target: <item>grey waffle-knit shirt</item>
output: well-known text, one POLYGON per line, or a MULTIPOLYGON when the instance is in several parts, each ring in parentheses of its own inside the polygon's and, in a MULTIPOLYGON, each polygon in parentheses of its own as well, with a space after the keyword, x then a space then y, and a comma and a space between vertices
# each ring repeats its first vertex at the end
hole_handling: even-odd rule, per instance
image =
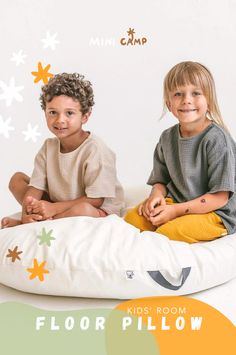
POLYGON ((221 218, 229 234, 234 233, 236 229, 236 144, 230 135, 223 129, 213 122, 212 124, 199 134, 195 136, 186 138, 181 137, 178 124, 168 129, 163 132, 157 145, 154 152, 154 158, 153 169, 147 183, 151 185, 158 183, 162 183, 166 185, 168 192, 168 196, 173 198, 174 202, 185 202, 196 198, 206 193, 212 193, 222 191, 230 191, 229 200, 225 206, 215 211, 221 218))

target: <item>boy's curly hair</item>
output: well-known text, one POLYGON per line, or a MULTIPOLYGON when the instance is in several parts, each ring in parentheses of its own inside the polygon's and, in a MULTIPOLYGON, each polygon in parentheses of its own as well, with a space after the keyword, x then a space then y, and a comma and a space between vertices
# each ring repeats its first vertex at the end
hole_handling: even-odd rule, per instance
POLYGON ((94 104, 94 97, 93 92, 92 85, 90 81, 84 80, 84 76, 77 73, 67 74, 69 73, 63 73, 56 75, 50 79, 47 85, 45 85, 41 88, 42 92, 40 96, 40 101, 42 109, 45 110, 46 108, 46 103, 50 102, 55 96, 65 95, 70 97, 76 100, 78 100, 81 106, 81 111, 83 115, 91 111, 92 107, 94 104))

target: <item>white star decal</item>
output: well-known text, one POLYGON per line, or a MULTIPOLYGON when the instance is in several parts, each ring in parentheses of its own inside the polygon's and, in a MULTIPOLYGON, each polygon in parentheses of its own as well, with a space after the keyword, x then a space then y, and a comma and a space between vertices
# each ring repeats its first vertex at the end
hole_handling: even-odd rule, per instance
POLYGON ((15 128, 11 126, 9 126, 10 122, 11 122, 11 118, 10 117, 4 121, 1 115, 0 117, 0 134, 4 134, 2 135, 6 138, 9 138, 9 131, 15 130, 15 128))
POLYGON ((24 64, 25 62, 24 58, 28 57, 27 56, 26 54, 23 54, 23 50, 21 50, 17 53, 14 52, 12 55, 11 60, 12 61, 16 63, 16 67, 17 66, 20 64, 24 64))
POLYGON ((0 100, 5 100, 6 102, 6 106, 9 107, 14 99, 19 102, 23 102, 23 98, 21 94, 19 94, 19 91, 23 90, 24 86, 15 86, 15 81, 14 77, 12 77, 9 82, 9 85, 6 84, 2 81, 0 81, 0 86, 3 92, 4 93, 0 94, 0 100))
POLYGON ((43 48, 47 48, 49 47, 53 50, 55 50, 56 46, 56 44, 61 43, 55 38, 57 37, 57 33, 54 33, 52 36, 49 31, 47 31, 46 36, 47 37, 41 40, 44 44, 43 48))
POLYGON ((37 137, 41 135, 41 133, 37 132, 38 126, 39 125, 37 125, 33 127, 32 128, 31 123, 28 123, 27 128, 27 130, 26 131, 22 131, 22 134, 25 135, 25 139, 23 140, 28 141, 31 139, 34 143, 35 142, 37 141, 37 137))

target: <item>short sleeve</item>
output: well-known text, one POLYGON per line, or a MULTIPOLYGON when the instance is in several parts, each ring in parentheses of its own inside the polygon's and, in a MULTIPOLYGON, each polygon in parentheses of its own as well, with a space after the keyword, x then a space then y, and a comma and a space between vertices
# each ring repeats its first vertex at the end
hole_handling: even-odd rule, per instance
POLYGON ((149 178, 147 182, 148 185, 153 185, 157 183, 161 183, 166 185, 171 181, 170 177, 165 161, 162 148, 161 141, 157 144, 157 145, 154 152, 153 163, 153 168, 149 178))
POLYGON ((47 176, 46 163, 46 142, 45 142, 37 154, 34 161, 34 167, 32 175, 30 179, 29 187, 30 186, 32 186, 40 190, 48 192, 47 176))
POLYGON ((98 148, 91 153, 85 163, 84 178, 85 192, 87 197, 96 198, 114 198, 116 195, 116 178, 115 157, 114 153, 109 150, 101 149, 98 148))
POLYGON ((230 197, 235 193, 235 154, 234 147, 230 143, 226 141, 222 142, 221 143, 219 138, 217 143, 213 145, 211 149, 208 153, 208 184, 209 192, 212 193, 222 191, 227 191, 231 192, 230 197))

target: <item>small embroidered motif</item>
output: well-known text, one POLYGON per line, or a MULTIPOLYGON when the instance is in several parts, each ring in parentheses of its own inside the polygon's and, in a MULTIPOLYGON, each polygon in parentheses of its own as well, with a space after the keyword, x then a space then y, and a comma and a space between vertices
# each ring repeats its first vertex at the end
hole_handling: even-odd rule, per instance
POLYGON ((126 271, 126 277, 128 280, 132 280, 134 277, 134 272, 132 271, 126 271))
POLYGON ((201 198, 201 202, 204 203, 207 201, 203 198, 202 200, 201 198))
POLYGON ((186 208, 185 213, 187 213, 191 210, 187 209, 186 208))

